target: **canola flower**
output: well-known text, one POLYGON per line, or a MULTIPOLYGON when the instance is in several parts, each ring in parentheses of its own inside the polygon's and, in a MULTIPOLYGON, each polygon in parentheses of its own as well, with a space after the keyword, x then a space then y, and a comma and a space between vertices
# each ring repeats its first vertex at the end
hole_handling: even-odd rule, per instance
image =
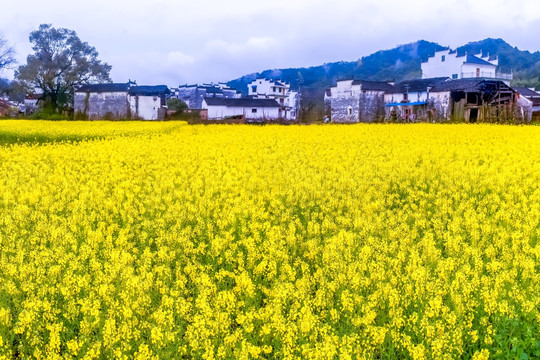
POLYGON ((0 146, 0 359, 182 359, 379 359, 540 358, 540 128, 485 125, 430 125, 272 126, 190 126, 174 123, 31 122, 0 122, 0 132, 16 133, 26 141, 0 146), (32 137, 57 140, 32 142, 32 137), (63 138, 65 134, 76 136, 78 141, 63 138))

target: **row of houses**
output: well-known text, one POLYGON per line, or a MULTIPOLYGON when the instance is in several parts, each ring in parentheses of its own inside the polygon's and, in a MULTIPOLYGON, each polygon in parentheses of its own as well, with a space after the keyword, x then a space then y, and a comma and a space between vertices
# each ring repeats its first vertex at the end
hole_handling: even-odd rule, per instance
POLYGON ((528 123, 534 114, 540 114, 540 94, 533 89, 509 87, 513 74, 498 72, 498 58, 487 55, 458 54, 455 50, 446 49, 435 53, 422 64, 422 78, 404 81, 399 83, 367 81, 348 79, 337 81, 333 87, 326 89, 325 96, 326 111, 331 121, 345 123, 383 121, 439 121, 458 120, 470 122, 484 121, 519 120, 528 123))
POLYGON ((126 119, 159 120, 164 119, 167 113, 166 101, 170 98, 176 98, 185 102, 190 110, 198 110, 202 118, 210 120, 218 120, 241 119, 247 121, 272 121, 277 120, 294 121, 298 118, 299 98, 299 93, 290 90, 290 84, 265 78, 257 78, 250 83, 246 95, 222 83, 197 85, 184 85, 171 89, 164 85, 152 86, 138 86, 135 82, 83 85, 75 90, 74 101, 74 110, 76 119, 126 119))

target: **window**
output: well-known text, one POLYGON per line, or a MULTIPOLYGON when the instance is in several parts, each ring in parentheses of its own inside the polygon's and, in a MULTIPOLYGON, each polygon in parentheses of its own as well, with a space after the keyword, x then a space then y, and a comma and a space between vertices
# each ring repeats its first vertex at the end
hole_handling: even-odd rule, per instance
POLYGON ((252 88, 252 92, 256 93, 257 91, 257 85, 254 85, 250 88, 252 88))
POLYGON ((445 62, 445 56, 444 54, 441 58, 441 61, 444 62, 445 62))
POLYGON ((252 109, 252 113, 257 113, 257 109, 252 109))
POLYGON ((352 115, 352 107, 349 106, 347 110, 348 114, 348 115, 352 115))
POLYGON ((276 92, 276 87, 273 87, 273 92, 276 92))
POLYGON ((458 79, 458 74, 453 74, 452 77, 452 79, 458 79))

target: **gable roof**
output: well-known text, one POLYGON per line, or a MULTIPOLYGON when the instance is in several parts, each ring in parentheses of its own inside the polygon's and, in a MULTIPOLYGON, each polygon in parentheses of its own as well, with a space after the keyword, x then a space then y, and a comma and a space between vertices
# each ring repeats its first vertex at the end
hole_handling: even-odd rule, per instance
POLYGON ((519 94, 525 97, 540 97, 540 93, 538 93, 528 88, 524 87, 513 87, 519 94))
POLYGON ((489 63, 489 62, 478 57, 477 56, 468 54, 466 58, 466 59, 465 63, 490 66, 495 67, 496 67, 496 65, 489 63))
POLYGON ((265 107, 270 108, 274 107, 277 108, 281 107, 277 101, 273 99, 262 99, 240 98, 205 98, 204 100, 208 106, 215 106, 238 107, 265 107))
POLYGON ((431 90, 431 92, 438 92, 459 91, 473 92, 480 89, 480 85, 483 81, 479 79, 455 79, 457 80, 452 80, 436 84, 431 90))
POLYGON ((498 80, 467 79, 458 79, 456 80, 452 80, 440 83, 434 86, 431 90, 431 92, 469 92, 492 91, 498 88, 511 90, 512 92, 516 92, 502 81, 498 80))
POLYGON ((417 79, 403 81, 399 83, 394 86, 392 91, 389 91, 389 93, 403 93, 410 92, 408 93, 421 92, 426 92, 428 87, 433 87, 438 84, 449 80, 449 77, 439 77, 435 78, 417 79))
POLYGON ((372 91, 379 91, 390 92, 394 90, 394 86, 386 82, 377 81, 357 80, 353 80, 352 85, 361 85, 361 90, 372 91))
POLYGON ((76 92, 94 92, 98 93, 107 92, 127 92, 129 88, 130 83, 105 83, 103 84, 89 84, 83 85, 76 90, 76 92))
POLYGON ((167 94, 170 94, 170 91, 166 85, 158 85, 156 86, 132 86, 129 90, 129 95, 155 96, 167 94))

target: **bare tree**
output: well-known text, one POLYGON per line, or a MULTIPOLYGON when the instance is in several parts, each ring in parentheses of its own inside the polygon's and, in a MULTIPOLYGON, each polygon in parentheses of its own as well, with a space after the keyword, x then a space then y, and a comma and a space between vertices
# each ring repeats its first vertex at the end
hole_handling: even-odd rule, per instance
POLYGON ((14 59, 15 52, 14 47, 9 45, 6 39, 5 40, 2 34, 0 34, 0 71, 5 68, 6 68, 15 63, 15 57, 14 59))

